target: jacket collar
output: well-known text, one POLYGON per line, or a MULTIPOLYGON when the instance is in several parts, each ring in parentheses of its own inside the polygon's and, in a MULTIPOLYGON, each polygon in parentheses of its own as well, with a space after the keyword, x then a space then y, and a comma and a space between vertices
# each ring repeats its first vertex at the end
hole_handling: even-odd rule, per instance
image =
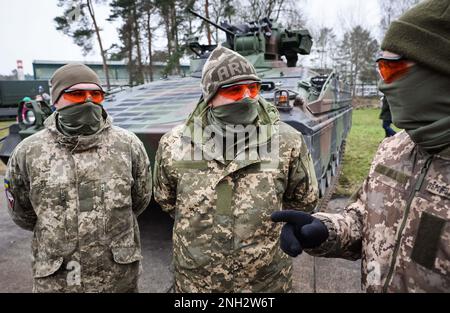
MULTIPOLYGON (((206 113, 209 105, 201 98, 193 112, 189 116, 186 121, 183 128, 182 135, 183 139, 188 142, 191 142, 203 151, 203 153, 208 153, 208 151, 212 151, 210 146, 214 146, 214 139, 205 140, 202 135, 203 133, 194 132, 194 129, 203 130, 206 124, 206 113)), ((268 134, 264 137, 266 141, 270 140, 277 132, 280 119, 279 113, 275 106, 261 97, 258 98, 258 117, 256 122, 258 126, 262 125, 267 126, 268 134)), ((217 157, 213 157, 218 161, 225 164, 220 152, 217 157)))
POLYGON ((446 148, 445 149, 438 153, 436 154, 440 157, 446 159, 450 159, 450 146, 446 148))
POLYGON ((87 136, 68 136, 62 133, 58 128, 57 124, 57 120, 58 112, 56 111, 45 120, 44 125, 45 127, 50 133, 57 143, 67 147, 70 150, 78 152, 87 150, 93 148, 97 146, 101 143, 102 134, 106 132, 112 126, 112 122, 107 112, 103 108, 103 117, 105 121, 104 125, 99 131, 94 134, 87 136))

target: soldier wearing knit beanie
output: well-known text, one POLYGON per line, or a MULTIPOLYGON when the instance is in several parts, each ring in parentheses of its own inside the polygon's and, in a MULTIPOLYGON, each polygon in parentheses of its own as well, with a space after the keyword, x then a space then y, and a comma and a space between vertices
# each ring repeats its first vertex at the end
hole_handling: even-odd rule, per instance
POLYGON ((429 153, 437 153, 450 145, 450 15, 450 0, 428 0, 417 5, 391 24, 382 43, 383 55, 377 60, 383 79, 378 86, 385 95, 390 105, 393 123, 400 128, 405 129, 414 142, 429 153))
POLYGON ((450 212, 450 47, 449 39, 450 29, 450 0, 429 0, 421 3, 408 11, 390 26, 382 45, 383 55, 377 60, 382 80, 379 87, 387 98, 395 125, 406 130, 384 140, 380 145, 372 163, 368 176, 343 210, 334 214, 320 212, 310 215, 300 212, 285 210, 272 213, 272 220, 286 223, 281 232, 281 246, 286 253, 295 256, 304 250, 310 255, 330 258, 361 259, 362 289, 368 292, 439 292, 448 293, 450 289, 450 272, 449 263, 450 231, 448 220, 450 212))
POLYGON ((450 0, 433 0, 431 1, 425 1, 417 5, 391 24, 381 45, 382 50, 393 52, 429 68, 444 74, 450 76, 450 0))

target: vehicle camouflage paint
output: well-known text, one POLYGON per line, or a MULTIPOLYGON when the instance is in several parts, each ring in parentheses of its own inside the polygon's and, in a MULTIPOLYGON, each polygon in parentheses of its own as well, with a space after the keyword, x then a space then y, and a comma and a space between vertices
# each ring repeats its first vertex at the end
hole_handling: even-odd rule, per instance
MULTIPOLYGON (((264 98, 275 103, 280 113, 281 119, 302 133, 311 152, 319 185, 322 206, 328 202, 336 183, 346 139, 351 126, 351 96, 349 88, 340 82, 337 74, 321 75, 301 66, 296 66, 298 54, 309 54, 312 43, 311 37, 307 30, 291 31, 283 28, 267 19, 263 19, 257 23, 234 26, 224 23, 220 26, 213 24, 226 32, 227 40, 223 45, 238 52, 252 62, 263 82, 261 94, 264 98), (281 56, 285 57, 287 62, 281 61, 281 56)), ((184 122, 201 97, 200 79, 202 66, 215 46, 200 45, 195 39, 188 45, 197 56, 191 63, 191 77, 168 79, 128 88, 108 95, 103 105, 113 119, 113 124, 134 132, 143 142, 153 165, 155 155, 161 136, 177 125, 184 122)), ((40 115, 50 114, 46 102, 21 103, 19 110, 19 125, 11 125, 10 134, 0 150, 0 156, 5 163, 14 148, 20 140, 42 128, 43 119, 40 115)))

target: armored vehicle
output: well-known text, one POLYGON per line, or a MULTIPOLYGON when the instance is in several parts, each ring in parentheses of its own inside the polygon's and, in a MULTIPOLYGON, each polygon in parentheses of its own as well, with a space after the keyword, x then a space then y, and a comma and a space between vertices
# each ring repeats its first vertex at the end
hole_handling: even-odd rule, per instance
MULTIPOLYGON (((312 154, 316 173, 320 186, 321 206, 325 205, 331 195, 338 176, 346 138, 351 126, 351 95, 349 89, 340 81, 337 73, 332 72, 326 75, 322 75, 301 66, 297 66, 298 54, 303 55, 309 54, 312 44, 312 38, 307 30, 289 30, 266 18, 259 21, 240 25, 231 25, 224 23, 217 25, 202 17, 200 17, 224 31, 227 38, 223 45, 236 51, 248 59, 255 67, 263 81, 261 96, 275 104, 279 110, 282 120, 302 133, 312 154)), ((202 67, 211 51, 216 47, 212 45, 201 45, 194 39, 189 43, 189 47, 196 56, 191 62, 191 76, 187 77, 163 80, 125 89, 118 92, 109 93, 103 105, 112 117, 114 124, 134 132, 143 141, 153 165, 154 156, 161 136, 175 126, 184 122, 188 115, 197 104, 201 95, 200 82, 202 67)), ((44 117, 52 112, 46 102, 32 102, 20 104, 18 124, 12 125, 8 136, 0 150, 0 156, 5 163, 14 147, 20 140, 41 128, 44 117)))
POLYGON ((0 118, 6 119, 7 118, 14 118, 17 113, 17 105, 20 100, 26 96, 33 98, 38 95, 49 92, 48 82, 44 80, 26 80, 22 81, 18 80, 11 81, 0 81, 0 118))

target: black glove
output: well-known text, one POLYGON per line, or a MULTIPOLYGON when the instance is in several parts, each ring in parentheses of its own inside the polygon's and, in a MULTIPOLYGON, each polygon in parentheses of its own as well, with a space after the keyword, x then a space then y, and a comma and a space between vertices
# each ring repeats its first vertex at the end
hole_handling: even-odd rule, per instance
POLYGON ((329 234, 327 227, 318 219, 309 214, 303 212, 291 210, 283 210, 272 213, 271 218, 273 222, 286 222, 282 229, 280 237, 281 240, 280 245, 281 249, 290 256, 295 257, 302 253, 303 249, 314 248, 319 246, 328 238, 329 234))

